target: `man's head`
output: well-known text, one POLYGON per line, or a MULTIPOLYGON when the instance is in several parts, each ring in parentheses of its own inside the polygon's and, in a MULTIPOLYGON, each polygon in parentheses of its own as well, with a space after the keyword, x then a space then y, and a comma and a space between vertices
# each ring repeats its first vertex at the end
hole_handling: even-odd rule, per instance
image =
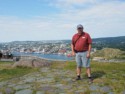
POLYGON ((77 30, 79 34, 83 33, 83 31, 84 27, 80 24, 78 25, 77 26, 77 30))

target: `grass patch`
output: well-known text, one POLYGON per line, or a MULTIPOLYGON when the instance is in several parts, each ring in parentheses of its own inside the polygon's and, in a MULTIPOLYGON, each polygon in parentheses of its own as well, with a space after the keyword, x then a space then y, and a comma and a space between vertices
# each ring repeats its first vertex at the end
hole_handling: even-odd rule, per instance
MULTIPOLYGON (((92 75, 94 78, 94 83, 92 84, 98 85, 100 87, 107 86, 111 88, 113 93, 114 91, 115 93, 116 94, 121 94, 121 92, 125 90, 125 63, 109 63, 93 62, 92 60, 91 65, 92 71, 92 75)), ((75 70, 76 72, 76 63, 73 61, 68 61, 66 62, 53 62, 51 66, 49 71, 54 69, 61 74, 58 74, 61 76, 55 75, 54 79, 55 81, 56 82, 52 84, 54 84, 59 82, 66 85, 70 84, 74 85, 73 90, 77 90, 77 85, 83 85, 85 84, 89 87, 87 84, 87 78, 85 76, 85 68, 82 69, 82 76, 84 77, 84 81, 73 82, 77 84, 74 84, 69 81, 65 79, 70 78, 76 77, 75 70), (65 72, 64 74, 62 73, 65 72), (64 79, 63 77, 64 75, 64 79)), ((0 81, 6 80, 15 77, 19 77, 24 75, 35 71, 39 71, 39 69, 32 68, 22 67, 13 68, 11 67, 14 62, 0 62, 0 81)), ((88 87, 88 90, 84 93, 86 94, 90 94, 91 90, 90 91, 88 87)), ((44 74, 43 72, 42 76, 46 76, 48 74, 44 74)), ((39 84, 36 84, 36 87, 39 87, 39 84)), ((53 71, 50 72, 53 73, 53 71)), ((99 92, 101 92, 100 90, 99 92)))
POLYGON ((37 71, 38 70, 34 68, 20 67, 14 68, 10 67, 12 66, 13 63, 14 65, 14 62, 1 62, 0 60, 0 81, 2 81, 12 78, 19 77, 31 72, 37 71))
MULTIPOLYGON (((94 83, 100 85, 101 87, 106 86, 108 86, 112 88, 112 91, 116 93, 116 94, 120 94, 121 92, 125 90, 125 80, 124 82, 125 78, 125 63, 108 63, 94 62, 92 61, 91 63, 92 75, 94 79, 94 83)), ((53 67, 51 68, 58 68, 60 69, 69 71, 70 70, 72 72, 74 72, 76 71, 76 63, 72 61, 73 62, 68 62, 68 61, 64 63, 56 63, 52 65, 53 67)), ((84 78, 85 79, 86 79, 85 74, 85 68, 82 69, 82 74, 84 78)), ((87 92, 91 92, 89 91, 88 91, 84 94, 88 93, 86 94, 90 94, 87 92)), ((75 73, 74 73, 74 77, 75 77, 75 73)))

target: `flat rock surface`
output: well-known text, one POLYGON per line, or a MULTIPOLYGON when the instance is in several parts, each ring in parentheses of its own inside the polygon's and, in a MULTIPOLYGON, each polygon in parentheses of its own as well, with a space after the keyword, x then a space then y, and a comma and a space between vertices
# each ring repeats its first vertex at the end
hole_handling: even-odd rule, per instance
MULTIPOLYGON (((54 69, 47 67, 41 67, 38 72, 36 72, 30 73, 21 77, 11 79, 7 81, 1 82, 0 83, 0 94, 114 94, 111 86, 108 86, 103 83, 104 82, 98 81, 97 83, 97 80, 95 81, 91 84, 88 83, 88 79, 86 77, 82 76, 82 80, 78 81, 75 80, 76 75, 75 73, 75 69, 74 71, 68 70, 58 69, 54 69)), ((125 91, 122 91, 122 94, 125 94, 125 91)), ((104 78, 103 76, 102 78, 104 78)))

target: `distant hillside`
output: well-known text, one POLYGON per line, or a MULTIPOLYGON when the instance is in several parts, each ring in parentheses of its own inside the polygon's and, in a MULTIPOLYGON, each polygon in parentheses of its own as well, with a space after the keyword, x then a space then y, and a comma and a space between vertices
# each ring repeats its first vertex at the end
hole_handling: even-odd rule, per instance
MULTIPOLYGON (((107 48, 105 47, 112 48, 117 48, 123 50, 125 50, 125 36, 120 36, 118 37, 112 37, 98 38, 93 38, 93 47, 98 49, 107 48)), ((63 40, 64 43, 71 43, 71 40, 63 40)))
MULTIPOLYGON (((125 52, 125 36, 121 36, 117 37, 112 37, 98 38, 93 38, 93 48, 101 49, 104 48, 116 48, 122 50, 124 50, 125 52)), ((37 46, 44 44, 48 44, 49 45, 51 43, 59 44, 63 43, 66 44, 64 43, 69 44, 71 43, 71 40, 44 40, 42 41, 16 41, 5 43, 0 43, 0 48, 5 47, 3 46, 10 45, 8 46, 13 47, 13 45, 30 45, 34 46, 39 45, 37 46)))
POLYGON ((117 48, 123 50, 125 50, 125 36, 121 36, 119 37, 113 37, 99 38, 94 38, 93 41, 93 47, 100 49, 107 47, 110 48, 117 48))

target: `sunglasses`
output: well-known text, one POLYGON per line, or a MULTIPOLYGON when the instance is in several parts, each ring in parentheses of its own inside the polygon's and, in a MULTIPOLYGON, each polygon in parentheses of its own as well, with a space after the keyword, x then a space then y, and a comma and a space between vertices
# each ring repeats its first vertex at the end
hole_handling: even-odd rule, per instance
POLYGON ((80 29, 84 29, 82 28, 77 28, 80 29))

